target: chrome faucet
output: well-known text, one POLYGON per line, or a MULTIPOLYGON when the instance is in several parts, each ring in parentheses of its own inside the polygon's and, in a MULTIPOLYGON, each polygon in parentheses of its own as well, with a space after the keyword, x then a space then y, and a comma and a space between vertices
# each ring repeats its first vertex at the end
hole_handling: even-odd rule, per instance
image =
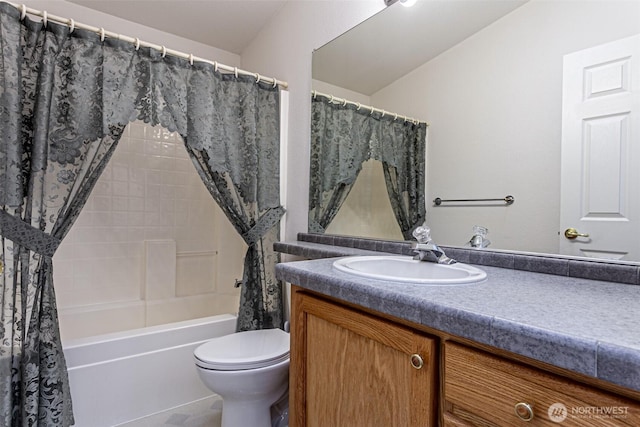
POLYGON ((437 245, 433 241, 430 236, 430 231, 429 227, 423 225, 416 228, 412 233, 417 241, 412 244, 415 254, 414 259, 421 261, 428 261, 429 255, 433 255, 435 257, 438 264, 445 264, 447 265, 456 263, 456 261, 446 256, 445 252, 437 245))

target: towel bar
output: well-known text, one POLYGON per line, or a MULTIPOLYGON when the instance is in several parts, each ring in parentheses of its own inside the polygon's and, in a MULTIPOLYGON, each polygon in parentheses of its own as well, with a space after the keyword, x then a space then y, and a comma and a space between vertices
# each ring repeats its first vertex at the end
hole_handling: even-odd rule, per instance
POLYGON ((440 206, 444 202, 486 202, 499 201, 503 202, 507 205, 510 205, 514 203, 515 199, 512 195, 508 195, 503 198, 487 199, 453 199, 445 200, 438 197, 433 200, 433 201, 436 206, 440 206))

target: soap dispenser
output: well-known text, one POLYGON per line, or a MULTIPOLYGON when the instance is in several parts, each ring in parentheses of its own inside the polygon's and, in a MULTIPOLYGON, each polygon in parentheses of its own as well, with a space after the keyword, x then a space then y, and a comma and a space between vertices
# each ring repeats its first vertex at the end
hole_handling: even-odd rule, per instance
POLYGON ((467 245, 473 248, 485 248, 489 246, 491 242, 486 236, 487 236, 489 230, 485 227, 476 225, 473 228, 473 234, 470 240, 467 245))

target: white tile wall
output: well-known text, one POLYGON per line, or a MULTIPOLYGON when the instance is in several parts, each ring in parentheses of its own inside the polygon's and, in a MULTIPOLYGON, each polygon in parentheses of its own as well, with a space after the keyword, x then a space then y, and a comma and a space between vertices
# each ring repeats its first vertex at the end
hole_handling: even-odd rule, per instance
POLYGON ((176 296, 176 264, 177 260, 175 239, 166 239, 162 240, 145 240, 145 283, 143 299, 147 300, 170 299, 176 296))
MULTIPOLYGON (((76 222, 54 256, 54 276, 63 336, 73 337, 74 323, 89 320, 88 316, 78 317, 79 313, 88 313, 88 308, 113 307, 113 303, 126 303, 143 300, 146 293, 154 296, 154 307, 163 307, 163 311, 171 312, 167 319, 172 321, 236 311, 239 293, 233 286, 234 278, 241 278, 243 257, 246 246, 207 191, 193 167, 179 135, 158 127, 152 127, 136 121, 128 126, 112 158, 76 222), (145 241, 174 241, 175 249, 175 289, 168 288, 167 280, 162 281, 162 288, 155 291, 145 287, 146 278, 154 274, 146 272, 145 252, 145 241), (195 304, 190 300, 178 301, 182 297, 191 297, 201 295, 206 303, 195 304), (171 298, 176 306, 171 308, 171 298)), ((162 323, 161 316, 146 303, 145 324, 131 327, 162 323)), ((84 324, 82 335, 89 334, 84 324)))

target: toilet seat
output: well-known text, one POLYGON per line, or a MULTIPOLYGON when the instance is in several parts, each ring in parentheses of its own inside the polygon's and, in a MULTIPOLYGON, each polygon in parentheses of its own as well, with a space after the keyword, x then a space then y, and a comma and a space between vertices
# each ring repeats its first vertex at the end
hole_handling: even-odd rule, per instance
POLYGON ((265 329, 267 330, 248 331, 240 332, 213 339, 198 347, 194 352, 196 365, 205 369, 226 371, 255 369, 274 365, 289 359, 289 334, 279 329, 265 329))

